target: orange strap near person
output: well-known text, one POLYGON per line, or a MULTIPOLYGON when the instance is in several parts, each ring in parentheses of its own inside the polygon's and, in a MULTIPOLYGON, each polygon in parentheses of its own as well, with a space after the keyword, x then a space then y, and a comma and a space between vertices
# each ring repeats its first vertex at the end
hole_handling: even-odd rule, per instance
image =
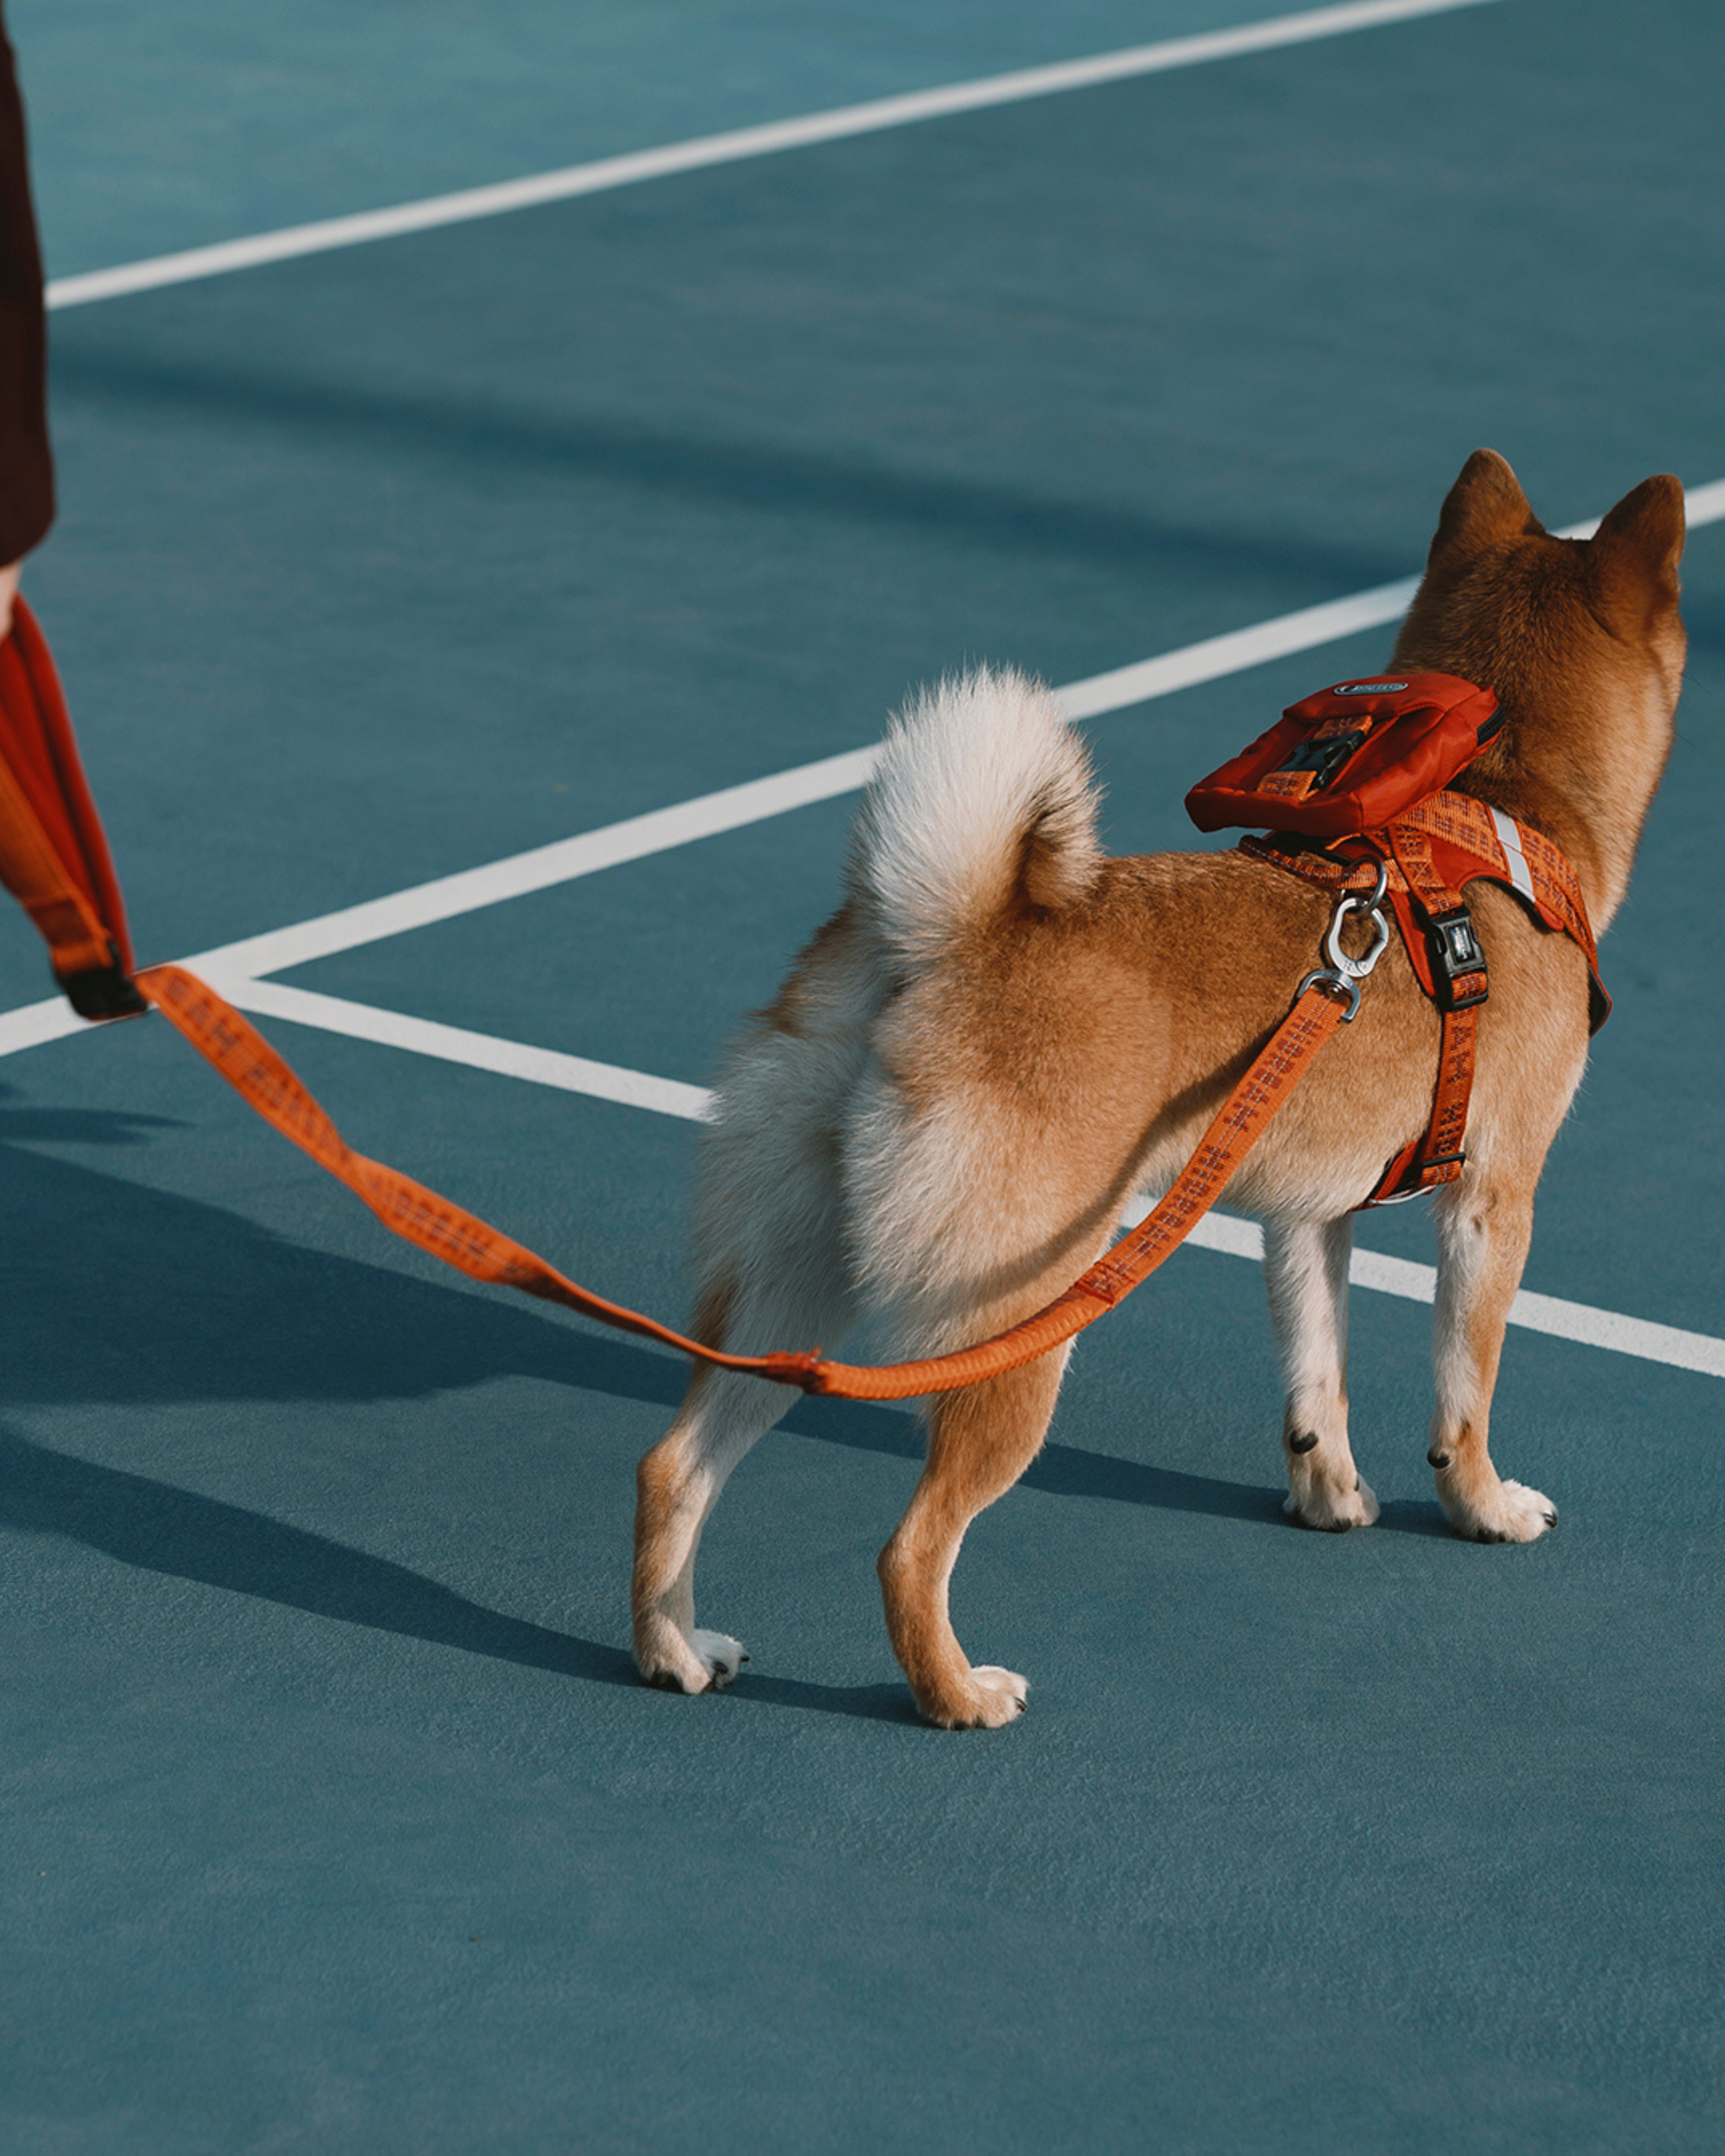
POLYGON ((89 792, 53 659, 33 614, 21 597, 14 601, 12 633, 0 641, 0 879, 24 906, 49 945, 55 978, 80 1015, 93 1019, 136 1015, 146 1007, 130 983, 133 963, 123 902, 99 817, 89 792))
POLYGON ((471 1276, 560 1303, 587 1317, 664 1342, 706 1363, 819 1394, 874 1399, 906 1398, 965 1387, 1021 1366, 1062 1344, 1115 1306, 1168 1256, 1205 1213, 1339 1023, 1358 1009, 1358 991, 1333 970, 1307 977, 1289 1013, 1252 1061, 1173 1185, 1147 1219, 1045 1308, 993 1338, 938 1358, 888 1366, 850 1366, 823 1358, 819 1351, 731 1356, 581 1288, 530 1250, 458 1205, 393 1169, 353 1152, 309 1091, 247 1019, 199 978, 173 964, 134 971, 122 901, 47 646, 28 608, 18 602, 15 634, 0 644, 0 879, 20 899, 49 943, 55 976, 82 1014, 95 1020, 130 1016, 153 1004, 264 1118, 356 1193, 392 1231, 471 1276))

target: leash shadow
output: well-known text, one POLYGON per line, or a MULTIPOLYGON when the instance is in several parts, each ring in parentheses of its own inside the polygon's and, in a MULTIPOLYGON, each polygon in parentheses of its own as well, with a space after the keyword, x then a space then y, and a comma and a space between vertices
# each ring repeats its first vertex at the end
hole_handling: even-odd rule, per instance
MULTIPOLYGON (((394 1561, 224 1501, 52 1450, 13 1432, 0 1430, 0 1528, 66 1538, 129 1567, 255 1599, 333 1621, 427 1643, 592 1684, 644 1690, 629 1656, 621 1649, 496 1611, 394 1561)), ((751 1677, 727 1698, 742 1703, 922 1727, 902 1683, 841 1687, 763 1675, 751 1677)))
MULTIPOLYGON (((1049 1494, 1260 1523, 1285 1524, 1281 1488, 1239 1483, 1122 1458, 1058 1442, 1048 1443, 1016 1485, 1049 1494)), ((924 1454, 919 1424, 912 1416, 858 1402, 824 1399, 802 1402, 778 1426, 782 1430, 853 1449, 882 1453, 920 1463, 924 1454)))
MULTIPOLYGON (((7 1106, 0 1108, 0 1145, 39 1142, 61 1142, 132 1147, 147 1143, 151 1131, 186 1128, 182 1119, 137 1111, 7 1106)), ((0 1102, 13 1097, 18 1089, 0 1083, 0 1102)))
POLYGON ((685 1373, 679 1358, 608 1337, 590 1337, 544 1308, 485 1290, 315 1250, 215 1205, 31 1149, 33 1139, 135 1145, 146 1118, 81 1111, 0 1110, 0 1288, 8 1324, 7 1354, 0 1361, 0 1400, 20 1406, 180 1404, 214 1399, 359 1404, 425 1399, 516 1374, 670 1407, 681 1397, 685 1373))
POLYGON ((624 1652, 486 1608, 406 1566, 251 1510, 133 1473, 59 1453, 11 1432, 0 1432, 0 1525, 26 1533, 62 1536, 127 1566, 268 1601, 314 1615, 600 1684, 639 1683, 624 1652))
MULTIPOLYGON (((8 1170, 0 1193, 0 1263, 11 1338, 0 1373, 0 1398, 32 1405, 120 1404, 226 1399, 353 1402, 419 1399, 518 1375, 673 1410, 687 1379, 681 1359, 616 1335, 589 1332, 545 1310, 474 1287, 443 1284, 300 1245, 219 1208, 13 1145, 4 1147, 8 1170), (100 1281, 100 1323, 91 1324, 91 1281, 100 1281)), ((1022 1481, 1048 1494, 1256 1522, 1280 1520, 1280 1491, 1146 1464, 1056 1442, 1046 1446, 1022 1481)), ((798 1399, 778 1427, 795 1436, 920 1464, 924 1445, 919 1421, 907 1411, 866 1402, 798 1399)), ((0 1111, 0 1139, 65 1137, 134 1145, 152 1118, 80 1113, 0 1111)))

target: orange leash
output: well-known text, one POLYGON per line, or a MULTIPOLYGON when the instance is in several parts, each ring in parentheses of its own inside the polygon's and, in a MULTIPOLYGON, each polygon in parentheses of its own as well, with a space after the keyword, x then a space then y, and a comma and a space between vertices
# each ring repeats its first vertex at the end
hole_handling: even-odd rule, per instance
POLYGON ((656 1340, 708 1363, 819 1394, 857 1399, 900 1399, 960 1389, 1019 1367, 1065 1342, 1119 1302, 1175 1250, 1214 1200, 1336 1026, 1357 1009, 1358 966, 1308 976, 1289 1014, 1252 1063, 1168 1193, 1144 1221, 1049 1306, 995 1337, 942 1357, 889 1366, 847 1366, 810 1352, 747 1356, 727 1354, 580 1287, 526 1247, 427 1187, 351 1149, 306 1086, 245 1019, 198 977, 170 963, 132 974, 123 906, 46 644, 22 600, 13 634, 0 644, 0 880, 20 899, 49 943, 54 973, 82 1015, 95 1019, 128 1016, 153 1004, 262 1117, 357 1194, 389 1230, 470 1276, 561 1304, 589 1318, 656 1340))
POLYGON ((11 632, 0 640, 0 880, 18 898, 49 946, 54 976, 80 1015, 94 1019, 141 1014, 145 1007, 128 980, 133 963, 123 902, 95 805, 90 797, 51 653, 28 605, 16 597, 11 632))
POLYGON ((1065 1342, 1115 1306, 1172 1254, 1205 1213, 1347 1011, 1322 985, 1309 985, 1242 1079, 1168 1193, 1145 1220, 1048 1306, 999 1336, 940 1358, 885 1366, 849 1366, 810 1353, 728 1355, 578 1286, 534 1253, 462 1208, 395 1170, 352 1151, 305 1085, 248 1021, 196 975, 167 963, 137 973, 135 985, 262 1117, 357 1194, 388 1229, 470 1276, 554 1301, 611 1326, 647 1336, 709 1363, 819 1394, 854 1399, 895 1399, 957 1389, 1018 1368, 1065 1342))
POLYGON ((470 1213, 393 1168, 353 1152, 300 1078, 244 1018, 198 977, 173 964, 147 967, 135 977, 137 988, 264 1119, 357 1194, 390 1230, 472 1277, 557 1301, 604 1323, 644 1335, 719 1365, 791 1383, 801 1383, 811 1356, 732 1357, 701 1345, 655 1321, 592 1294, 566 1278, 540 1257, 470 1213))

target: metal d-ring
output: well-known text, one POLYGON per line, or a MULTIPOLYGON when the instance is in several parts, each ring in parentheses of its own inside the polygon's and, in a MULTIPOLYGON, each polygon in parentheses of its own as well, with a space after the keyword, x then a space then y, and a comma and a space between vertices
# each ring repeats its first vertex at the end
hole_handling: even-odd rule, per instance
POLYGON ((1319 969, 1310 973, 1299 983, 1296 993, 1296 1001, 1314 985, 1348 998, 1348 1006, 1343 1014, 1341 1023, 1350 1024, 1358 1013, 1361 1000, 1358 987, 1340 973, 1328 969, 1319 969))

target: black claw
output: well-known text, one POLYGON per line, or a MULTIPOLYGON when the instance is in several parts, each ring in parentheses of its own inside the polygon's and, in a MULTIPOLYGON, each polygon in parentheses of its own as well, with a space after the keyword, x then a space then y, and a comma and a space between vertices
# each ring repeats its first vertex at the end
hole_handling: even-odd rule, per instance
POLYGON ((1288 1450, 1297 1455, 1303 1455, 1317 1447, 1320 1440, 1316 1433, 1293 1434, 1287 1438, 1288 1450))
POLYGON ((1428 1463, 1435 1470, 1444 1469, 1450 1465, 1450 1455, 1435 1448, 1429 1450, 1427 1455, 1428 1463))

